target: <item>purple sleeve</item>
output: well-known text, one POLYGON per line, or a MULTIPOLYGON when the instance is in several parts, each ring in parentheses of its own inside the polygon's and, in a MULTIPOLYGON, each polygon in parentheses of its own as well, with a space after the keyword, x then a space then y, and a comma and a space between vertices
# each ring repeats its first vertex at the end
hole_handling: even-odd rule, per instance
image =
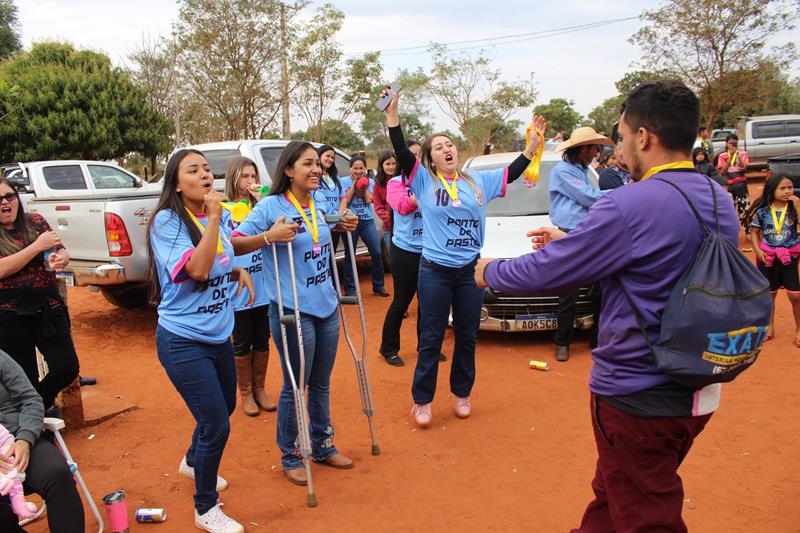
POLYGON ((484 278, 491 288, 510 295, 546 295, 557 294, 583 287, 613 275, 628 265, 633 258, 630 231, 616 204, 609 198, 602 198, 591 208, 588 215, 567 237, 550 243, 543 249, 512 259, 491 262, 485 269, 484 278))

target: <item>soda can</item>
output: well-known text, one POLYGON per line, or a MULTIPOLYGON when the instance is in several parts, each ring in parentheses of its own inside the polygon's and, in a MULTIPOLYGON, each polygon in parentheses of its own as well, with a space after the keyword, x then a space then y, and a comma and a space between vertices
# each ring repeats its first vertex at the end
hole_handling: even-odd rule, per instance
POLYGON ((542 361, 530 360, 529 363, 530 368, 542 371, 548 371, 549 369, 549 364, 546 362, 542 361))
POLYGON ((142 523, 159 522, 163 522, 166 520, 167 516, 166 510, 162 508, 142 508, 136 510, 135 517, 136 521, 142 523))
POLYGON ((123 490, 117 490, 105 495, 102 499, 104 503, 109 520, 109 526, 112 533, 128 533, 129 529, 129 523, 125 493, 123 490))

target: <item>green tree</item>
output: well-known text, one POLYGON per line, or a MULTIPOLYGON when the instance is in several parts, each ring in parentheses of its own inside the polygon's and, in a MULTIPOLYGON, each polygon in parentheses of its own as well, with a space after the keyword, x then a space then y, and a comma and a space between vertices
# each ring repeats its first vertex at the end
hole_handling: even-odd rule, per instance
POLYGON ((344 13, 330 4, 325 4, 316 9, 315 14, 305 26, 293 52, 292 73, 298 85, 294 93, 294 102, 311 128, 310 140, 318 142, 322 139, 322 122, 329 118, 339 121, 346 121, 352 114, 368 105, 374 91, 373 80, 382 79, 382 67, 379 53, 374 52, 342 62, 342 47, 335 37, 345 21, 344 13))
MULTIPOLYGON (((187 115, 184 125, 192 142, 246 138, 259 138, 275 127, 281 101, 280 71, 281 31, 280 1, 276 0, 181 0, 178 20, 173 29, 178 38, 180 79, 178 85, 180 91, 179 100, 182 112, 187 115)), ((289 18, 296 12, 290 9, 289 18)))
POLYGON ((28 52, 20 53, 0 67, 0 90, 1 104, 7 116, 0 122, 0 160, 83 159, 112 159, 134 151, 150 157, 169 151, 170 124, 149 105, 143 91, 133 84, 125 71, 112 67, 109 58, 102 53, 75 50, 71 45, 59 43, 38 43, 28 52))
MULTIPOLYGON (((433 133, 433 126, 429 123, 430 115, 425 102, 429 80, 420 67, 414 71, 401 69, 394 78, 401 88, 401 93, 402 104, 400 108, 400 118, 406 139, 416 139, 419 143, 433 133)), ((366 101, 360 110, 362 117, 360 128, 362 135, 367 139, 370 148, 390 148, 390 143, 385 123, 385 114, 374 106, 374 103, 385 86, 381 84, 374 87, 370 99, 366 101)))
POLYGON ((20 37, 19 25, 17 15, 17 7, 12 0, 0 0, 0 60, 7 59, 22 49, 20 37))
POLYGON ((555 98, 544 104, 539 105, 534 108, 534 113, 546 117, 548 124, 548 130, 555 132, 560 132, 571 133, 582 120, 582 116, 574 108, 574 101, 561 98, 555 98))
POLYGON ((624 99, 620 94, 611 98, 604 100, 603 103, 593 109, 588 115, 588 125, 592 126, 597 132, 602 131, 608 134, 612 131, 613 125, 619 118, 621 105, 624 99))
MULTIPOLYGON (((331 145, 348 152, 354 152, 364 148, 364 141, 353 129, 350 125, 345 122, 334 119, 324 119, 321 125, 320 132, 320 139, 315 142, 320 142, 331 145)), ((292 139, 310 140, 312 135, 316 133, 316 126, 311 126, 307 130, 293 133, 292 139)))
POLYGON ((465 52, 451 53, 445 45, 433 44, 429 49, 433 62, 431 77, 428 90, 444 113, 455 122, 466 139, 468 152, 475 153, 481 151, 484 144, 493 142, 497 131, 497 125, 506 121, 519 110, 532 104, 536 96, 532 78, 528 80, 512 82, 500 81, 500 71, 492 68, 491 60, 483 50, 474 55, 465 52))
POLYGON ((657 72, 666 71, 675 73, 700 95, 706 125, 711 125, 723 110, 756 99, 749 91, 743 89, 739 75, 750 70, 766 61, 770 61, 783 70, 797 57, 793 42, 783 46, 767 47, 767 39, 778 32, 794 28, 796 13, 782 0, 707 0, 701 3, 694 0, 664 0, 658 9, 644 12, 641 17, 644 26, 629 40, 643 49, 642 61, 644 68, 657 72))

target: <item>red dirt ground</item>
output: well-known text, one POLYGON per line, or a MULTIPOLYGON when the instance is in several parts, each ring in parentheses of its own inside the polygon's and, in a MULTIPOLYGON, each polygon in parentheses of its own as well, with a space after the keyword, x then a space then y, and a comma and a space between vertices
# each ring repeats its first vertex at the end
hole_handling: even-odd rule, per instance
MULTIPOLYGON (((221 471, 231 485, 221 496, 226 512, 243 523, 248 531, 485 531, 554 532, 576 527, 592 495, 590 487, 596 455, 589 414, 588 376, 591 363, 586 337, 578 338, 569 363, 555 363, 550 334, 479 335, 477 382, 473 394, 474 415, 463 421, 454 416, 448 384, 449 362, 442 364, 431 429, 417 430, 408 415, 414 361, 414 308, 404 324, 402 355, 408 364, 401 368, 390 367, 377 356, 382 321, 389 299, 366 297, 369 346, 368 364, 377 411, 375 418, 382 455, 372 457, 367 422, 361 412, 353 361, 342 341, 333 375, 332 410, 338 448, 356 461, 355 470, 339 471, 319 466, 313 470, 319 507, 307 509, 305 489, 289 484, 282 473, 275 438, 275 413, 249 418, 236 409, 221 471), (528 369, 531 358, 550 362, 549 373, 528 369)), ((193 532, 192 507, 193 482, 176 474, 178 465, 188 443, 194 422, 157 360, 154 343, 155 313, 150 310, 125 311, 110 306, 99 294, 72 288, 69 293, 75 340, 84 375, 98 377, 97 392, 130 400, 140 408, 97 426, 70 432, 66 439, 97 502, 106 493, 122 487, 127 493, 130 516, 137 507, 165 507, 169 518, 162 524, 131 524, 132 531, 193 532)), ((724 389, 721 409, 713 417, 681 469, 685 490, 684 518, 692 532, 800 532, 800 463, 797 450, 800 437, 799 349, 793 346, 791 310, 783 293, 777 303, 777 338, 767 344, 757 365, 724 389)), ((268 372, 268 392, 276 397, 281 376, 275 359, 268 372)), ((42 522, 29 526, 31 532, 47 531, 42 522)), ((443 352, 452 353, 452 338, 449 332, 443 352)), ((87 509, 87 531, 97 531, 87 509)))

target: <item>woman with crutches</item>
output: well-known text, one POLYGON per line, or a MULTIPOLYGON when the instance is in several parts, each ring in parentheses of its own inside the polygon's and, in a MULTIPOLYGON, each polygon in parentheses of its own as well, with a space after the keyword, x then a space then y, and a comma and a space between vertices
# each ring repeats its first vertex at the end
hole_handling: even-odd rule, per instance
MULTIPOLYGON (((455 343, 450 375, 450 388, 455 397, 455 413, 460 419, 471 415, 470 395, 475 379, 475 351, 483 293, 473 279, 474 270, 484 238, 486 207, 491 200, 505 195, 507 183, 520 177, 530 163, 541 141, 541 135, 531 135, 531 141, 520 156, 508 167, 469 175, 459 171, 458 149, 446 134, 434 134, 423 143, 419 162, 408 149, 401 130, 398 112, 398 94, 392 93, 393 99, 386 110, 390 137, 407 185, 415 196, 423 221, 422 256, 420 260, 418 286, 421 327, 418 357, 412 389, 414 403, 412 413, 418 426, 427 428, 432 422, 431 404, 435 394, 440 352, 451 308, 455 343)), ((539 117, 533 123, 541 132, 545 122, 539 117)))
MULTIPOLYGON (((275 177, 269 195, 260 202, 234 235, 233 244, 242 253, 279 241, 287 241, 289 245, 280 245, 266 257, 266 269, 271 295, 270 321, 272 336, 282 362, 284 381, 278 403, 277 441, 282 453, 282 465, 290 482, 300 485, 308 484, 307 473, 298 451, 298 427, 292 382, 307 385, 309 424, 312 457, 315 462, 342 469, 353 468, 353 461, 339 452, 333 443, 334 430, 330 420, 329 396, 330 380, 339 340, 338 300, 330 276, 330 229, 326 223, 323 212, 316 207, 312 193, 319 187, 322 174, 318 155, 310 143, 292 140, 285 148, 276 168, 275 177), (290 316, 295 315, 295 307, 299 312, 301 328, 285 327, 286 341, 282 338, 281 315, 290 316), (283 308, 279 313, 273 256, 277 258, 283 308), (302 344, 304 355, 304 377, 300 378, 300 348, 302 344), (290 245, 295 276, 292 280, 289 262, 290 245), (292 375, 287 367, 284 344, 287 348, 292 375), (296 282, 297 303, 291 289, 296 282), (303 338, 297 337, 298 328, 303 338)), ((358 223, 357 217, 343 217, 337 229, 351 232, 358 223)))

